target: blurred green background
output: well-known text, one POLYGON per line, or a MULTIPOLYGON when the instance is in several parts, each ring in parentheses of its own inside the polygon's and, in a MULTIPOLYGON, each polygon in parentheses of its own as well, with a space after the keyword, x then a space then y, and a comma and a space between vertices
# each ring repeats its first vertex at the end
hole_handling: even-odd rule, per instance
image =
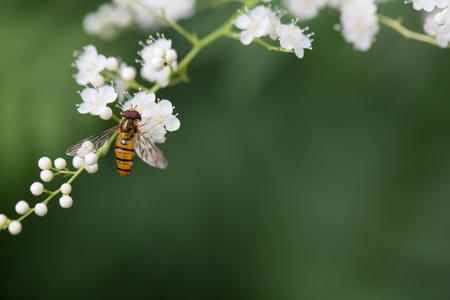
MULTIPOLYGON (((258 45, 243 46, 235 40, 221 40, 207 48, 192 62, 189 72, 192 82, 161 90, 156 96, 173 101, 182 124, 178 132, 168 134, 168 141, 160 147, 169 159, 169 169, 162 171, 149 167, 137 159, 131 177, 119 178, 112 151, 100 161, 100 171, 94 175, 82 174, 73 185, 74 206, 68 210, 60 208, 57 199, 50 202, 48 215, 43 218, 32 215, 23 222, 23 231, 18 237, 2 231, 0 235, 0 299, 409 299, 450 299, 450 118, 449 79, 450 51, 406 39, 382 25, 374 46, 366 53, 355 52, 332 27, 338 22, 338 14, 325 9, 317 20, 300 23, 315 32, 313 47, 301 61, 292 54, 270 53, 258 45)), ((39 179, 38 159, 42 156, 61 157, 72 143, 114 125, 113 121, 78 114, 75 104, 82 102, 76 91, 83 89, 73 81, 72 52, 92 42, 103 55, 121 57, 131 65, 137 57, 138 41, 147 38, 145 33, 135 30, 109 42, 84 34, 81 24, 83 15, 98 8, 101 1, 2 1, 0 11, 0 88, 2 141, 1 154, 1 212, 15 219, 14 204, 23 198, 33 205, 44 198, 31 196, 29 185, 39 179)), ((182 25, 205 34, 225 20, 237 7, 232 5, 201 13, 182 25)), ((402 1, 380 5, 379 11, 391 17, 404 16, 409 27, 420 31, 420 15, 402 1)), ((174 31, 164 30, 182 57, 190 46, 174 31)), ((62 181, 58 178, 47 187, 56 189, 62 181)))

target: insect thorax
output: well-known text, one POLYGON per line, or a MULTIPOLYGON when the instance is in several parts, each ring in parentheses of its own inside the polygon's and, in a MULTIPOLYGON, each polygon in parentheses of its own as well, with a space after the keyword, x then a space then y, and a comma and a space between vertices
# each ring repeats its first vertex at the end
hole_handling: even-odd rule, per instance
POLYGON ((122 133, 128 133, 132 134, 136 133, 137 127, 137 119, 127 118, 123 118, 120 123, 119 126, 119 132, 122 133))

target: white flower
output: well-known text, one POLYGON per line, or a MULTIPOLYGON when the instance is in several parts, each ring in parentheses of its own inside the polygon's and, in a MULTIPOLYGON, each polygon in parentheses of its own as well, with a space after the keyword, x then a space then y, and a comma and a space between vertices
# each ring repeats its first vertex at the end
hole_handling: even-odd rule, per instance
POLYGON ((76 68, 78 69, 78 73, 76 75, 76 82, 80 85, 86 85, 89 83, 93 84, 96 82, 100 81, 99 77, 101 77, 100 72, 104 70, 106 66, 107 58, 103 55, 99 55, 94 45, 89 45, 84 48, 84 52, 78 56, 78 58, 75 62, 76 68))
POLYGON ((440 19, 442 19, 442 25, 438 27, 438 31, 437 38, 435 39, 439 40, 438 43, 443 46, 446 43, 443 41, 449 42, 450 40, 450 8, 445 8, 440 14, 440 19))
POLYGON ((35 206, 35 212, 38 216, 42 216, 41 217, 46 215, 48 211, 47 205, 43 203, 37 203, 35 206))
POLYGON ((446 13, 440 12, 436 15, 429 13, 425 16, 424 25, 423 27, 425 32, 429 35, 434 36, 437 43, 441 48, 445 48, 448 46, 450 39, 445 37, 446 35, 446 31, 450 29, 450 19, 447 24, 444 18, 448 13, 448 9, 445 9, 446 13), (442 22, 437 25, 436 19, 442 22), (440 32, 442 32, 442 36, 440 32))
POLYGON ((195 0, 169 0, 171 1, 163 0, 141 0, 142 4, 143 4, 154 10, 160 14, 164 14, 169 20, 176 21, 181 19, 185 19, 189 18, 193 16, 195 11, 195 0))
POLYGON ((52 163, 50 159, 51 158, 45 157, 41 157, 38 162, 38 165, 40 169, 45 170, 50 169, 52 167, 52 163))
POLYGON ((13 235, 15 235, 20 234, 22 230, 22 226, 20 222, 16 220, 13 221, 12 220, 8 227, 9 232, 13 235))
POLYGON ((41 170, 40 176, 41 180, 45 182, 49 182, 53 179, 54 175, 52 171, 48 170, 43 170, 42 172, 41 170))
POLYGON ((98 160, 98 156, 95 153, 91 152, 87 154, 84 159, 85 159, 85 163, 88 165, 92 165, 96 164, 98 160))
POLYGON ((106 108, 108 103, 111 103, 115 101, 117 97, 117 94, 112 86, 103 86, 98 88, 86 88, 79 94, 84 102, 79 105, 78 110, 81 114, 89 113, 93 115, 100 115, 106 108))
POLYGON ((267 15, 267 11, 265 7, 260 5, 251 10, 245 14, 242 14, 238 16, 235 22, 236 27, 243 30, 240 34, 240 40, 243 45, 248 45, 252 42, 254 38, 268 35, 272 28, 271 18, 267 15))
POLYGON ((55 168, 59 169, 63 169, 65 168, 67 163, 66 163, 65 159, 61 158, 56 158, 54 162, 55 168))
POLYGON ((378 19, 376 15, 377 6, 375 4, 372 0, 349 0, 343 2, 341 6, 341 14, 340 18, 342 27, 342 33, 346 41, 354 44, 355 49, 362 51, 367 51, 374 40, 374 36, 378 33, 379 29, 378 19))
POLYGON ((424 10, 428 12, 432 12, 435 7, 442 8, 449 6, 449 0, 412 0, 414 10, 424 10))
POLYGON ((174 131, 178 130, 180 126, 180 122, 176 116, 172 115, 173 111, 172 103, 168 100, 162 100, 157 103, 153 103, 152 107, 148 113, 150 116, 150 121, 140 130, 147 131, 150 139, 156 142, 165 142, 165 135, 167 131, 174 131))
POLYGON ((170 66, 166 66, 159 70, 155 69, 152 64, 152 59, 156 57, 160 57, 162 49, 166 53, 172 50, 172 41, 163 37, 159 37, 158 39, 154 40, 149 40, 147 45, 139 52, 143 60, 143 65, 141 69, 141 76, 150 82, 154 82, 161 83, 164 88, 169 82, 169 77, 171 72, 171 68, 176 70, 177 64, 177 60, 173 61, 170 66))
POLYGON ((60 189, 62 194, 67 194, 71 193, 72 189, 71 185, 67 183, 65 183, 61 185, 60 189))
POLYGON ((98 164, 96 163, 92 165, 87 165, 85 169, 89 174, 92 174, 97 172, 98 170, 98 164))
POLYGON ((44 187, 42 183, 38 182, 35 182, 30 186, 30 190, 33 195, 38 196, 42 194, 44 190, 44 187))
POLYGON ((122 5, 117 5, 113 3, 104 3, 99 7, 97 11, 89 13, 86 15, 83 21, 83 26, 86 32, 97 35, 103 38, 108 39, 114 38, 116 36, 120 29, 127 27, 132 24, 133 16, 131 11, 126 7, 122 5))
POLYGON ((15 209, 18 214, 22 215, 28 212, 29 211, 29 207, 28 203, 24 200, 21 200, 16 204, 15 209))
POLYGON ((280 38, 280 44, 284 49, 291 50, 293 49, 295 53, 298 58, 302 58, 304 55, 304 49, 311 49, 311 42, 310 37, 303 34, 304 31, 294 24, 285 25, 281 24, 277 26, 277 33, 280 38))
POLYGON ((63 195, 59 200, 60 206, 63 208, 70 208, 73 204, 73 199, 68 195, 63 195))
POLYGON ((79 156, 74 156, 72 162, 74 168, 79 169, 85 164, 84 158, 83 158, 79 156))
POLYGON ((7 215, 1 214, 0 215, 0 228, 1 230, 3 226, 6 225, 6 224, 8 220, 9 219, 5 216, 7 215))
POLYGON ((301 20, 307 20, 316 17, 320 9, 324 7, 326 3, 326 0, 285 0, 285 4, 288 9, 290 13, 297 17, 301 20))
POLYGON ((131 106, 136 107, 136 109, 141 115, 141 120, 138 124, 141 126, 140 131, 144 133, 146 137, 147 137, 154 142, 165 142, 165 135, 167 131, 174 131, 178 130, 180 126, 180 122, 176 116, 172 115, 173 111, 172 103, 168 100, 162 100, 157 103, 155 100, 155 93, 148 94, 144 92, 139 92, 130 100, 125 102, 122 109, 126 112, 131 106))

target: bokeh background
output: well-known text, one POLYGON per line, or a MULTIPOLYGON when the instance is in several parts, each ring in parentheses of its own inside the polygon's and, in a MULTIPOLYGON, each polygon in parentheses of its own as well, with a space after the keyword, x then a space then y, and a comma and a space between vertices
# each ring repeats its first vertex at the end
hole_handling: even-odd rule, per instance
MULTIPOLYGON (((73 185, 74 206, 70 210, 61 209, 56 198, 50 202, 48 215, 43 218, 32 215, 23 222, 23 231, 18 237, 2 231, 0 235, 0 299, 418 299, 450 299, 450 118, 449 79, 450 51, 406 39, 383 25, 373 47, 366 53, 355 52, 332 27, 338 22, 338 14, 325 9, 317 20, 299 23, 315 32, 313 51, 307 51, 302 61, 291 54, 271 53, 259 45, 244 46, 234 40, 221 40, 207 48, 192 63, 188 72, 192 82, 159 91, 157 96, 173 101, 182 124, 179 131, 168 134, 168 141, 160 147, 169 159, 169 169, 162 171, 149 167, 137 159, 131 176, 122 179, 118 176, 112 151, 101 160, 99 173, 81 175, 73 185)), ((72 143, 111 126, 115 122, 77 113, 75 105, 82 101, 76 92, 83 88, 75 84, 72 52, 92 43, 106 56, 120 56, 131 65, 137 57, 138 41, 145 40, 147 33, 133 30, 112 41, 104 41, 84 33, 81 24, 83 15, 98 8, 101 1, 84 0, 70 1, 16 1, 0 2, 0 90, 2 141, 0 158, 2 167, 0 212, 15 218, 14 204, 23 198, 33 205, 44 198, 31 196, 29 185, 39 179, 38 159, 43 156, 61 157, 72 143)), ((182 25, 203 35, 223 22, 238 7, 231 4, 199 14, 182 25)), ((379 11, 391 17, 404 16, 408 27, 421 31, 420 15, 401 0, 379 6, 379 11)), ((164 30, 182 57, 190 46, 173 30, 164 30)), ((62 181, 57 178, 47 187, 56 189, 62 181)))

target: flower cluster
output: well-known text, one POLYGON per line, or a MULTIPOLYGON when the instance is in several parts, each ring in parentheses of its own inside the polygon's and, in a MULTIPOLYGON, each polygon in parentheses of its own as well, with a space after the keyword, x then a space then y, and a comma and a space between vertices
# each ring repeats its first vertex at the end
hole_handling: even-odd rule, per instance
POLYGON ((342 3, 341 8, 341 17, 340 17, 342 28, 342 33, 346 41, 354 44, 355 49, 362 51, 366 51, 370 48, 372 43, 373 43, 375 34, 378 33, 379 29, 378 19, 376 15, 377 7, 374 2, 374 0, 349 0, 342 3))
POLYGON ((108 39, 113 38, 121 31, 134 25, 146 30, 156 30, 168 26, 164 19, 175 21, 192 17, 195 11, 195 0, 172 0, 168 1, 152 0, 113 0, 113 2, 104 3, 95 11, 87 14, 83 22, 84 29, 89 33, 108 39))
MULTIPOLYGON (((41 170, 40 175, 42 182, 37 181, 30 185, 30 190, 31 194, 37 197, 42 195, 43 193, 48 194, 48 197, 43 201, 36 203, 34 207, 31 207, 27 201, 23 200, 18 201, 15 206, 15 212, 22 216, 17 219, 10 219, 4 214, 0 214, 0 231, 8 229, 8 230, 13 236, 22 232, 22 225, 21 221, 27 216, 33 213, 41 217, 45 216, 48 211, 48 202, 55 196, 60 193, 59 203, 62 208, 70 208, 73 204, 73 198, 69 195, 72 191, 71 181, 85 168, 88 173, 93 173, 98 170, 98 166, 94 167, 96 170, 91 169, 91 172, 88 170, 90 166, 86 155, 86 161, 81 162, 75 159, 73 164, 77 171, 71 171, 66 167, 67 163, 65 159, 61 158, 56 158, 52 164, 51 158, 45 157, 39 158, 38 165, 41 170), (57 190, 53 191, 44 188, 44 184, 41 182, 50 183, 56 175, 73 175, 67 182, 64 182, 57 190)), ((97 157, 94 153, 95 159, 95 163, 91 166, 96 165, 97 157)))
POLYGON ((312 40, 310 38, 312 34, 305 35, 304 32, 307 28, 303 30, 294 23, 287 25, 281 23, 280 19, 282 15, 280 12, 274 12, 271 8, 260 5, 251 10, 241 14, 236 19, 234 25, 238 28, 242 30, 240 34, 240 40, 243 45, 248 45, 256 38, 267 36, 274 40, 278 38, 280 41, 280 46, 287 50, 294 50, 297 57, 302 58, 304 55, 304 49, 311 49, 311 44, 312 40))
POLYGON ((142 63, 141 74, 142 78, 154 83, 161 83, 162 87, 166 86, 169 82, 169 77, 172 71, 176 69, 177 65, 177 53, 172 47, 172 41, 162 36, 158 36, 157 40, 151 36, 144 45, 142 42, 143 48, 138 54, 142 57, 141 65, 142 63))
POLYGON ((180 125, 180 121, 173 113, 173 107, 171 102, 165 99, 157 101, 154 93, 138 92, 129 100, 124 103, 122 109, 125 111, 133 107, 141 114, 142 120, 138 123, 140 127, 140 131, 144 133, 145 136, 153 142, 159 143, 163 143, 166 139, 165 135, 167 131, 175 131, 179 129, 180 125))

